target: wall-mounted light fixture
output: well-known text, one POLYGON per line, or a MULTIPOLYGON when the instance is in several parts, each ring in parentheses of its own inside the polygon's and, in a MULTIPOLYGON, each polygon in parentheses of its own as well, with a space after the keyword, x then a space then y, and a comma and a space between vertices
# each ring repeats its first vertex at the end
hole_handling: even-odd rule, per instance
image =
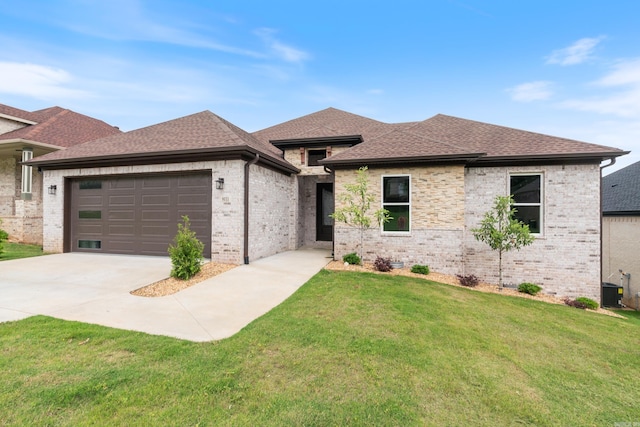
POLYGON ((215 181, 216 183, 216 189, 222 190, 224 187, 224 178, 219 178, 215 181))
POLYGON ((57 186, 55 185, 50 185, 48 188, 48 194, 55 195, 57 191, 57 186))

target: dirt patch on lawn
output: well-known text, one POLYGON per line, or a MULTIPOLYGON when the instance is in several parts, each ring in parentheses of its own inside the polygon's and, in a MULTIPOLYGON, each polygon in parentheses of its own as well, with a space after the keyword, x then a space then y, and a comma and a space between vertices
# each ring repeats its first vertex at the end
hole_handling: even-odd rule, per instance
MULTIPOLYGON (((332 261, 324 268, 328 270, 342 271, 367 272, 386 275, 395 275, 411 277, 442 283, 454 286, 463 287, 456 276, 448 275, 436 272, 431 272, 427 275, 412 273, 408 267, 398 269, 394 269, 389 272, 378 272, 371 263, 364 263, 364 266, 347 264, 340 261, 332 261)), ((492 293, 536 300, 554 304, 564 305, 563 299, 551 295, 540 293, 535 296, 519 292, 515 289, 507 288, 500 289, 497 285, 481 282, 475 288, 466 288, 481 292, 492 293)), ((596 310, 586 310, 615 317, 625 318, 607 309, 599 308, 596 310)))
POLYGON ((234 264, 225 264, 210 262, 202 265, 200 272, 190 279, 184 280, 170 277, 130 292, 133 296, 156 297, 171 295, 205 280, 227 271, 236 267, 234 264))

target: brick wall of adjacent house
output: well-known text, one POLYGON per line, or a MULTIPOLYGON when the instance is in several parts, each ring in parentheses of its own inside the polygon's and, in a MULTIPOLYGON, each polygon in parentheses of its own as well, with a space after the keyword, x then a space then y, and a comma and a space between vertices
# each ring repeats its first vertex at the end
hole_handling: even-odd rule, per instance
POLYGON ((27 126, 25 123, 19 122, 12 120, 6 118, 0 117, 0 134, 2 134, 10 132, 24 127, 27 126))
MULTIPOLYGON (((366 232, 364 242, 365 252, 364 257, 366 261, 372 261, 378 256, 388 257, 395 261, 404 261, 407 265, 418 264, 427 264, 435 271, 450 274, 460 273, 463 262, 463 240, 465 189, 464 166, 449 166, 397 168, 371 168, 368 172, 369 191, 374 197, 372 211, 381 208, 382 175, 411 175, 411 231, 407 233, 384 233, 376 226, 366 232)), ((349 252, 359 252, 359 229, 347 227, 341 223, 335 223, 335 256, 337 260, 349 252)), ((344 184, 355 182, 355 170, 337 170, 335 175, 336 187, 336 209, 343 205, 339 196, 345 193, 344 184)))
POLYGON ((640 299, 637 295, 640 291, 640 252, 638 248, 640 240, 640 216, 604 216, 603 221, 603 258, 602 281, 622 285, 624 293, 623 304, 636 309, 640 308, 640 299), (626 274, 630 274, 629 279, 621 276, 619 270, 626 274))
POLYGON ((215 261, 233 263, 241 263, 243 258, 244 172, 244 161, 238 160, 229 160, 225 161, 210 161, 169 164, 96 168, 57 170, 44 170, 44 186, 57 185, 57 195, 44 194, 43 201, 44 212, 43 241, 44 250, 51 252, 63 252, 63 231, 65 190, 64 186, 65 178, 73 178, 91 176, 105 176, 123 174, 155 173, 198 170, 202 171, 211 170, 213 183, 212 190, 212 249, 211 258, 215 261), (224 190, 215 190, 215 180, 221 177, 225 179, 224 190))
POLYGON ((250 168, 250 180, 249 197, 250 201, 249 218, 249 260, 255 260, 281 252, 296 248, 296 227, 298 211, 297 206, 297 181, 295 176, 290 176, 253 164, 250 168))
POLYGON ((558 166, 494 168, 469 168, 465 180, 466 199, 465 220, 466 229, 464 263, 464 274, 475 274, 483 280, 492 283, 498 283, 498 255, 484 244, 476 241, 470 230, 478 226, 485 212, 492 208, 495 195, 506 195, 509 187, 509 173, 543 173, 543 231, 533 244, 520 250, 506 253, 503 257, 503 270, 504 282, 508 284, 518 284, 522 282, 532 282, 543 286, 543 292, 560 296, 584 296, 600 301, 600 173, 599 164, 558 166))
POLYGON ((19 159, 12 157, 0 158, 0 218, 2 222, 2 227, 9 235, 11 241, 33 244, 42 244, 42 176, 34 167, 32 171, 32 189, 31 198, 23 200, 21 193, 22 168, 19 164, 19 159))

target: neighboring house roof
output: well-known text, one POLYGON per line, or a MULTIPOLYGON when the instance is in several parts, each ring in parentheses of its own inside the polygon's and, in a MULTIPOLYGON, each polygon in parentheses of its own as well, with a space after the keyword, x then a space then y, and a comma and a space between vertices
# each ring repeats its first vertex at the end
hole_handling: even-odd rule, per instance
POLYGON ((38 123, 0 135, 0 140, 21 140, 37 142, 64 148, 107 136, 121 133, 118 129, 100 120, 58 107, 52 108, 31 113, 30 116, 38 123))
POLYGON ((13 107, 4 104, 0 104, 0 117, 8 118, 22 122, 31 123, 36 123, 35 117, 33 117, 33 113, 13 107))
POLYGON ((260 155, 260 160, 282 170, 292 173, 299 171, 282 158, 282 152, 270 144, 264 142, 209 111, 204 111, 195 114, 139 129, 89 142, 39 157, 28 163, 47 168, 126 164, 141 164, 151 162, 173 162, 205 159, 231 155, 246 156, 260 155))
POLYGON ((639 161, 602 178, 602 194, 603 214, 616 215, 633 214, 640 215, 640 162, 639 161))

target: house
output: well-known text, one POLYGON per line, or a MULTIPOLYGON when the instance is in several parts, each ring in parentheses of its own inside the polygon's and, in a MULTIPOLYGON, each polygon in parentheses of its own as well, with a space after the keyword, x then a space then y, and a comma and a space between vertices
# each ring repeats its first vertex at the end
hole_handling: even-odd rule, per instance
POLYGON ((330 108, 250 134, 208 111, 94 141, 39 157, 28 163, 43 169, 45 186, 57 186, 57 194, 45 195, 44 246, 49 252, 82 251, 164 255, 181 216, 187 214, 213 260, 241 263, 302 246, 333 248, 336 259, 357 249, 358 231, 332 221, 329 216, 346 184, 354 181, 357 168, 368 165, 370 185, 376 205, 390 210, 393 221, 367 232, 367 261, 379 255, 410 264, 428 264, 433 270, 451 274, 474 274, 487 281, 497 281, 497 255, 474 239, 470 229, 476 227, 497 195, 514 194, 519 216, 537 236, 533 245, 505 256, 505 283, 527 281, 542 284, 546 293, 570 296, 587 296, 599 300, 600 278, 600 162, 625 154, 622 150, 442 115, 418 122, 390 124, 330 108))
POLYGON ((603 245, 602 254, 603 258, 602 281, 622 285, 624 294, 623 303, 628 306, 636 309, 640 309, 640 252, 639 248, 640 238, 640 161, 603 177, 602 186, 602 201, 603 223, 602 233, 603 245))
POLYGON ((43 194, 42 177, 33 167, 20 164, 35 157, 109 135, 120 133, 118 129, 99 120, 58 107, 54 107, 31 112, 0 104, 0 218, 4 230, 8 232, 11 240, 35 244, 42 244, 42 198, 43 194))

